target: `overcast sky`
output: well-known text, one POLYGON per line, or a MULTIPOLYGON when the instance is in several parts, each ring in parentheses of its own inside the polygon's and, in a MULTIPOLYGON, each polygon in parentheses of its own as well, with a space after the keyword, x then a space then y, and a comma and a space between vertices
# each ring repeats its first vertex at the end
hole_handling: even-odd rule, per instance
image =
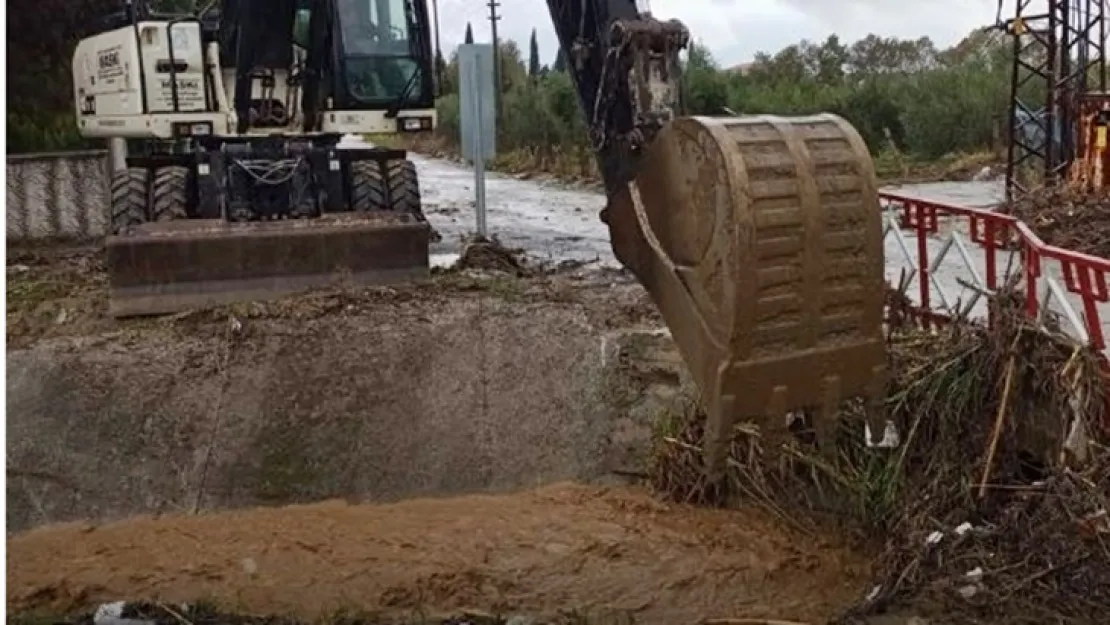
MULTIPOLYGON (((725 0, 650 0, 651 10, 659 17, 680 19, 689 27, 695 38, 707 45, 722 65, 729 66, 749 61, 759 51, 773 52, 801 39, 822 40, 833 32, 849 43, 870 33, 908 38, 928 35, 941 45, 951 45, 975 28, 994 23, 998 0, 725 0)), ((519 41, 525 52, 532 28, 537 28, 541 55, 546 64, 555 59, 556 43, 545 0, 501 0, 500 35, 519 41)), ((467 21, 472 23, 476 41, 489 41, 488 0, 438 0, 441 13, 441 38, 445 52, 462 42, 467 21)), ((1004 16, 1012 13, 1014 0, 1005 0, 1004 16)))

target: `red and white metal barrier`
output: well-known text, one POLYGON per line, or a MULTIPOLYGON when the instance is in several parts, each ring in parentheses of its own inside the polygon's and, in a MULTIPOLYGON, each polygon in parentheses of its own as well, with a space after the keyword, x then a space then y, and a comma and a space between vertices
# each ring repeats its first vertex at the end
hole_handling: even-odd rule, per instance
POLYGON ((1052 313, 1059 318, 1061 329, 1106 356, 1110 325, 1110 260, 1048 245, 1016 218, 988 210, 949 205, 891 193, 881 193, 885 208, 884 236, 887 252, 888 271, 904 269, 908 278, 901 286, 904 294, 917 304, 926 317, 968 317, 985 308, 984 296, 995 293, 1016 271, 1020 287, 1026 295, 1025 308, 1030 317, 1043 323, 1052 313), (967 298, 953 299, 952 291, 958 288, 967 298))

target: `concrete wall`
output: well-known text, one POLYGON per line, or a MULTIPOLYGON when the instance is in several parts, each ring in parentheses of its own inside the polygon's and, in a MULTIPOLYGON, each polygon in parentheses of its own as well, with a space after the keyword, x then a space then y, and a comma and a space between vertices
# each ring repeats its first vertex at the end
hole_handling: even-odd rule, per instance
POLYGON ((413 496, 508 490, 563 480, 597 480, 644 469, 652 422, 678 387, 681 362, 666 335, 605 329, 573 305, 529 304, 445 300, 430 316, 428 310, 387 304, 365 314, 335 314, 314 319, 243 320, 237 332, 222 324, 169 324, 100 337, 55 339, 7 353, 8 532, 52 522, 106 519, 159 512, 281 504, 341 497, 358 500, 392 500, 413 496))
POLYGON ((106 151, 85 151, 79 152, 7 155, 7 237, 8 241, 59 238, 93 238, 105 235, 107 230, 109 195, 108 163, 106 151))

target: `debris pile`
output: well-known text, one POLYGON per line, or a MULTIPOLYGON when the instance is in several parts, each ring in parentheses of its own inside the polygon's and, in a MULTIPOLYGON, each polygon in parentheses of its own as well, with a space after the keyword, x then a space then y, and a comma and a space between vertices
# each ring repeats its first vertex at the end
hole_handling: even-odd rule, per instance
POLYGON ((774 443, 754 425, 738 427, 732 445, 726 484, 706 484, 701 472, 701 419, 691 401, 680 408, 680 418, 660 434, 653 469, 653 485, 679 501, 723 505, 725 494, 762 505, 785 522, 810 532, 834 522, 856 532, 862 540, 883 537, 885 544, 875 588, 836 623, 855 624, 877 614, 910 612, 939 622, 1028 624, 1101 622, 1110 608, 1110 452, 1107 446, 1106 381, 1097 355, 1059 335, 1050 335, 1027 324, 1011 295, 995 299, 998 322, 991 328, 968 324, 953 325, 934 333, 903 327, 891 331, 891 383, 887 406, 902 443, 893 449, 867 447, 861 435, 863 420, 861 405, 844 405, 833 462, 794 437, 774 443))
POLYGON ((458 260, 452 268, 457 270, 466 269, 510 274, 523 277, 531 272, 525 265, 524 249, 510 249, 501 244, 497 237, 488 238, 477 236, 468 242, 458 260))
POLYGON ((1062 187, 1036 189, 1016 200, 1007 207, 1007 212, 1023 221, 1048 244, 1104 258, 1110 258, 1110 193, 1090 192, 1062 187))

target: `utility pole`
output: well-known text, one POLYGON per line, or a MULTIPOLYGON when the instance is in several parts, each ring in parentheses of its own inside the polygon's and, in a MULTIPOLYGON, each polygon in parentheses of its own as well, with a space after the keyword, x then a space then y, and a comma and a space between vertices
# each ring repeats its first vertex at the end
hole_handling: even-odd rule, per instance
POLYGON ((498 35, 497 24, 501 17, 498 13, 501 3, 496 0, 490 0, 487 4, 490 10, 489 21, 490 19, 492 41, 494 58, 494 71, 495 101, 496 118, 499 126, 502 118, 502 79, 501 54, 498 35))
POLYGON ((432 4, 434 13, 434 36, 435 40, 434 67, 435 81, 436 87, 435 92, 437 96, 443 95, 443 68, 440 61, 443 57, 440 41, 440 28, 438 0, 432 0, 432 4))

